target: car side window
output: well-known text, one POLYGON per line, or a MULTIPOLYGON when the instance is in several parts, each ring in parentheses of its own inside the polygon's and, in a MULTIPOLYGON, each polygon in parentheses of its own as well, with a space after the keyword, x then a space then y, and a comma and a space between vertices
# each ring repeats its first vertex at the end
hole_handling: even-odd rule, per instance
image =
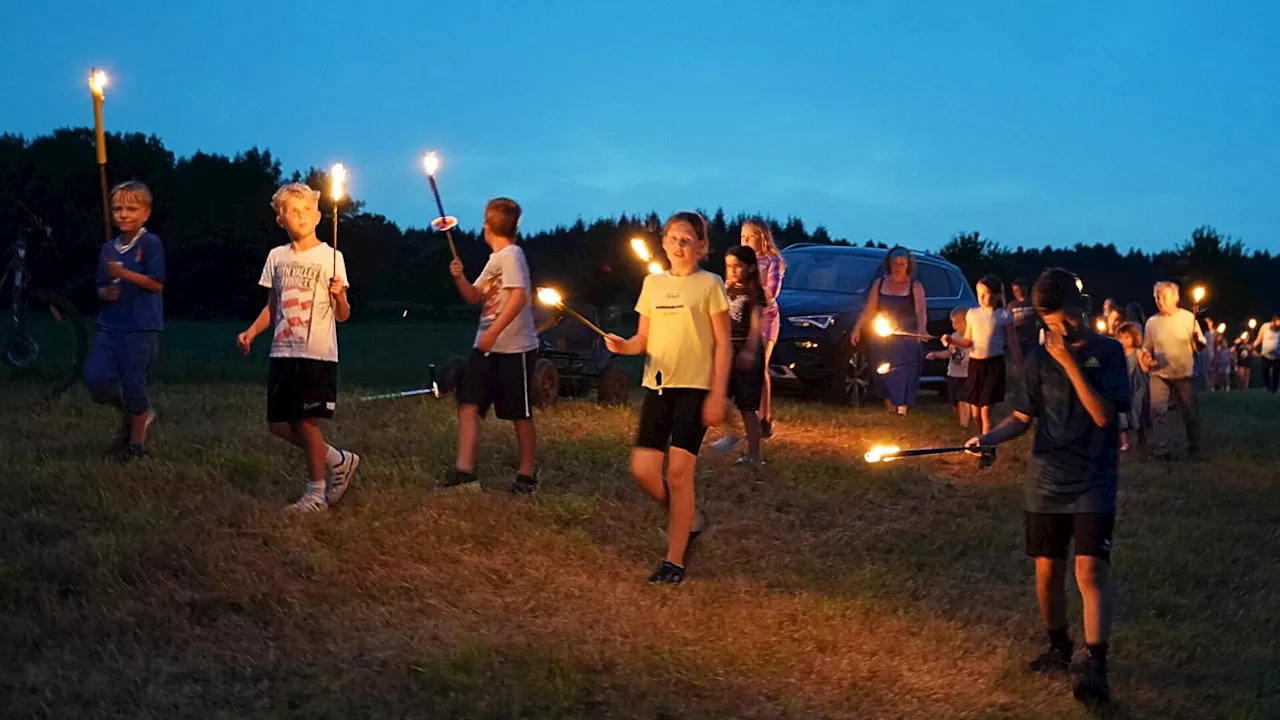
POLYGON ((918 280, 924 285, 926 298, 956 298, 960 293, 960 288, 957 277, 946 268, 928 263, 918 263, 916 275, 918 280))

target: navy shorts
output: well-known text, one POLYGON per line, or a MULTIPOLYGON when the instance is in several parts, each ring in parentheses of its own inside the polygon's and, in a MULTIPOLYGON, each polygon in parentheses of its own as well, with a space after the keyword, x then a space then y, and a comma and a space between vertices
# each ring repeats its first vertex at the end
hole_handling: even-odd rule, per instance
POLYGON ((532 377, 537 355, 536 350, 520 353, 485 353, 473 348, 456 394, 457 405, 477 405, 482 418, 492 406, 498 419, 511 421, 531 419, 533 406, 532 397, 532 377))
POLYGON ((707 430, 702 421, 702 406, 709 391, 689 388, 674 388, 660 392, 647 388, 640 412, 640 418, 635 447, 666 451, 671 447, 680 448, 697 457, 707 430))
POLYGON ((331 419, 336 409, 338 364, 333 362, 301 358, 271 358, 269 362, 267 405, 267 418, 269 423, 295 423, 305 418, 331 419))
POLYGON ((1074 538, 1074 555, 1095 557, 1110 562, 1115 519, 1114 513, 1036 513, 1027 511, 1025 515, 1026 552, 1028 556, 1065 560, 1074 538))
POLYGON ((160 333, 156 331, 125 331, 102 328, 98 331, 84 369, 85 380, 90 390, 100 402, 118 403, 130 415, 141 415, 151 408, 146 387, 151 366, 158 354, 160 333))

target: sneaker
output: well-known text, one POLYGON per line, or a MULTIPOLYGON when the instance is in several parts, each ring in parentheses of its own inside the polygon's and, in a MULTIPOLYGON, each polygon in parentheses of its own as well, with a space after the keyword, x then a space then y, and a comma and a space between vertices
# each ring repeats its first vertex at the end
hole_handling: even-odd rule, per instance
POLYGON ((716 453, 720 455, 725 455, 736 449, 740 444, 740 439, 735 435, 726 435, 710 444, 710 448, 716 453))
POLYGON ((737 466, 742 466, 757 471, 761 470, 765 464, 762 460, 753 458, 749 456, 745 455, 736 460, 734 464, 737 466))
POLYGON ((1029 663, 1028 670, 1033 673, 1048 674, 1066 673, 1070 668, 1070 662, 1073 650, 1073 646, 1069 644, 1062 648, 1051 648, 1029 663))
POLYGON ((328 506, 324 496, 320 494, 307 492, 293 503, 285 508, 284 512, 291 514, 298 513, 308 513, 326 510, 328 506))
POLYGON ((897 406, 896 411, 899 416, 906 417, 909 411, 908 407, 904 405, 905 406, 897 406))
POLYGON ((540 469, 535 468, 533 475, 517 474, 514 482, 510 490, 511 495, 531 495, 537 490, 539 481, 540 469))
POLYGON ((334 505, 340 502, 348 489, 356 471, 360 465, 361 459, 357 454, 347 451, 340 451, 342 459, 338 464, 331 466, 328 470, 325 497, 327 504, 334 505))
POLYGON ((144 446, 130 443, 115 454, 116 460, 125 464, 147 457, 148 453, 144 446))
POLYGON ((774 436, 773 423, 771 419, 763 419, 761 422, 761 439, 765 440, 770 439, 774 436))
POLYGON ((449 472, 444 480, 439 484, 437 489, 441 492, 479 492, 481 487, 475 472, 466 472, 454 469, 449 472))
POLYGON ((1110 692, 1109 683, 1105 673, 1092 657, 1088 657, 1074 668, 1075 677, 1073 691, 1075 698, 1086 705, 1099 705, 1108 703, 1110 699, 1110 692))
POLYGON ((663 560, 662 562, 648 580, 649 584, 676 585, 681 584, 685 577, 685 570, 682 566, 663 560))

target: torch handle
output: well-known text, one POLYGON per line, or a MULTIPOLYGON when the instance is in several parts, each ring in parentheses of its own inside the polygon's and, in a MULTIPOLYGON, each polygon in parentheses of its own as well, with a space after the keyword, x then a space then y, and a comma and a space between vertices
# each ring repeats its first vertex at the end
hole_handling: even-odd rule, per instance
POLYGON ((103 211, 104 235, 106 243, 110 243, 112 239, 111 220, 111 214, 109 196, 108 183, 105 164, 99 164, 99 172, 102 203, 103 211))
POLYGON ((598 334, 603 338, 607 336, 605 332, 566 305, 560 304, 560 309, 598 334))
MULTIPOLYGON (((428 174, 429 182, 438 211, 441 218, 446 217, 437 183, 433 174, 428 174)), ((453 258, 458 260, 458 255, 454 241, 452 236, 451 229, 446 229, 446 236, 453 258)))
POLYGON ((436 394, 435 388, 426 388, 424 389, 413 390, 407 391, 367 396, 360 398, 361 401, 370 401, 384 399, 394 399, 414 396, 426 394, 436 394))

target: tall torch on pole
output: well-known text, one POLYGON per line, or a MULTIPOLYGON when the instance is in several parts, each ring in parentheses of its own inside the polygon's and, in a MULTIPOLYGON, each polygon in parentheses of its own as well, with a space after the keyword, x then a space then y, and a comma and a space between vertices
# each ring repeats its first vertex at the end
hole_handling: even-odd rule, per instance
POLYGON ((330 192, 333 205, 333 215, 332 219, 333 233, 333 245, 334 267, 336 272, 336 258, 338 246, 339 206, 339 202, 345 196, 346 173, 345 166, 341 163, 337 163, 330 169, 330 192))
POLYGON ((103 106, 105 98, 105 87, 108 81, 106 73, 102 69, 92 68, 89 80, 89 86, 92 94, 94 115, 96 156, 99 169, 104 228, 104 235, 106 242, 110 242, 112 238, 111 225, 111 214, 108 195, 108 184, 106 170, 107 156, 105 143, 103 113, 103 106))
POLYGON ((431 225, 435 230, 445 232, 454 261, 458 259, 458 255, 451 231, 457 224, 456 218, 447 216, 444 210, 435 175, 439 168, 440 162, 438 154, 434 152, 427 152, 423 158, 424 169, 429 179, 430 185, 439 214, 438 218, 432 221, 431 225))

